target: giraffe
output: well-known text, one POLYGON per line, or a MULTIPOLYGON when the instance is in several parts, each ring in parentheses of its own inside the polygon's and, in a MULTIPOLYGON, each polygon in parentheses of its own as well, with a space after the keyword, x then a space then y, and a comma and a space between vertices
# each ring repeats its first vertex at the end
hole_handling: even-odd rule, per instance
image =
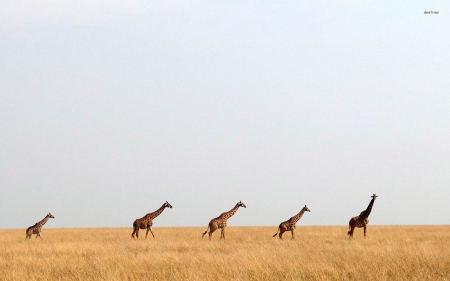
POLYGON ((166 207, 172 208, 172 205, 171 205, 166 201, 159 209, 154 212, 150 213, 148 213, 143 217, 135 220, 133 224, 133 232, 131 235, 133 239, 135 234, 136 234, 136 238, 138 238, 139 229, 147 229, 145 237, 146 239, 147 237, 149 230, 154 238, 154 235, 152 231, 152 224, 153 226, 152 220, 161 214, 166 207))
POLYGON ((221 230, 221 235, 220 239, 225 239, 225 228, 227 225, 227 220, 236 213, 239 207, 243 207, 246 208, 245 204, 243 202, 239 201, 230 211, 222 213, 219 217, 215 218, 212 219, 209 223, 206 231, 203 233, 202 237, 203 239, 204 235, 208 232, 208 228, 210 230, 209 233, 209 240, 211 240, 212 234, 214 231, 220 228, 221 230))
POLYGON ((36 240, 39 236, 42 240, 41 233, 41 229, 43 225, 47 222, 49 218, 56 218, 50 213, 48 213, 45 218, 33 225, 26 229, 26 238, 24 239, 31 239, 32 234, 36 234, 36 240))
POLYGON ((306 211, 310 212, 310 208, 309 210, 306 205, 301 209, 301 211, 299 213, 292 217, 288 220, 284 222, 280 223, 277 233, 274 234, 273 237, 277 236, 278 233, 281 240, 282 238, 283 233, 290 230, 292 234, 292 238, 290 239, 294 239, 296 224, 300 219, 303 215, 305 211, 306 211))
POLYGON ((363 227, 364 229, 364 238, 366 238, 366 227, 369 222, 368 218, 370 214, 375 200, 378 196, 374 194, 370 197, 372 198, 366 210, 362 211, 359 216, 353 217, 350 219, 349 224, 349 232, 348 230, 349 239, 354 237, 353 236, 353 235, 355 227, 359 228, 363 227))

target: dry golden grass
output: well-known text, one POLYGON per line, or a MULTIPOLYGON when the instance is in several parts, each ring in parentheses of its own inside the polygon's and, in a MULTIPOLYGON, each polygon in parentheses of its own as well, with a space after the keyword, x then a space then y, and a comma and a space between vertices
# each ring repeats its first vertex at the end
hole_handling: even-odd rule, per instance
POLYGON ((227 227, 227 241, 219 241, 220 231, 214 232, 213 241, 208 241, 207 235, 202 240, 201 235, 206 227, 154 227, 155 239, 150 236, 146 240, 142 239, 145 232, 140 231, 141 239, 133 240, 130 235, 133 228, 63 229, 43 228, 42 235, 44 239, 24 241, 25 229, 15 230, 0 230, 0 280, 207 280, 274 280, 278 279, 299 280, 450 280, 450 226, 368 226, 368 239, 363 238, 362 229, 355 229, 355 240, 349 241, 347 237, 347 226, 298 226, 295 240, 290 240, 290 233, 285 233, 283 241, 272 237, 278 227, 227 227))

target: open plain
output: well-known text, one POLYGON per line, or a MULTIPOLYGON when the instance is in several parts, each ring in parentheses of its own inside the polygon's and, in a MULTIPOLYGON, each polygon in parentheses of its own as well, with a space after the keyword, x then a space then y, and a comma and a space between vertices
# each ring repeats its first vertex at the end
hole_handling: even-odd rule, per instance
POLYGON ((296 237, 293 241, 289 232, 284 234, 284 241, 272 236, 278 227, 226 227, 226 241, 219 241, 220 231, 215 232, 211 242, 206 235, 202 240, 201 234, 207 227, 154 227, 155 240, 151 235, 145 240, 145 231, 140 230, 140 240, 133 240, 131 236, 132 228, 64 228, 60 229, 42 228, 42 240, 33 236, 31 240, 25 240, 25 229, 0 229, 0 280, 272 280, 450 280, 450 226, 368 226, 368 239, 364 239, 362 229, 356 229, 354 240, 349 240, 347 236, 348 226, 297 226, 296 237))

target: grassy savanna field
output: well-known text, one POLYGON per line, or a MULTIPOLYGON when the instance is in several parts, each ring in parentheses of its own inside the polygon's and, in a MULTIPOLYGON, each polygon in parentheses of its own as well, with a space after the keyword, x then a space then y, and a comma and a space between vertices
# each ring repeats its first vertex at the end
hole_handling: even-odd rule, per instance
POLYGON ((0 229, 0 280, 274 280, 278 279, 297 280, 450 280, 450 226, 368 226, 368 237, 364 240, 362 229, 356 229, 353 242, 346 237, 348 226, 299 226, 296 230, 296 239, 290 240, 290 233, 285 233, 283 241, 272 237, 278 227, 226 227, 226 241, 219 241, 220 231, 215 231, 212 241, 208 241, 207 235, 202 239, 201 234, 207 227, 154 227, 155 240, 150 233, 147 240, 143 239, 145 232, 140 230, 140 240, 133 240, 130 235, 133 228, 65 228, 59 229, 43 228, 42 233, 43 240, 33 238, 25 242, 25 229, 0 229))

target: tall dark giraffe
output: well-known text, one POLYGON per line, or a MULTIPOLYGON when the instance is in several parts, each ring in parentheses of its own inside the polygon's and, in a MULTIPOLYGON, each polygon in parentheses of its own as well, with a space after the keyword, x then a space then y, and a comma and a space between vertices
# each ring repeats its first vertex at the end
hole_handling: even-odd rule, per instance
POLYGON ((349 224, 349 229, 348 233, 350 239, 351 237, 352 239, 354 231, 355 227, 359 228, 363 227, 364 229, 364 238, 366 238, 366 227, 369 222, 368 218, 370 214, 375 200, 378 196, 375 194, 371 195, 372 199, 369 204, 366 210, 362 211, 359 216, 353 217, 350 219, 349 224))
POLYGON ((217 229, 221 229, 221 235, 220 239, 225 239, 225 228, 227 225, 227 220, 236 213, 239 207, 243 207, 246 208, 246 206, 240 200, 230 211, 222 213, 219 217, 213 219, 209 222, 207 230, 203 233, 202 237, 203 239, 204 235, 208 232, 208 228, 210 230, 209 233, 209 239, 211 240, 212 233, 217 229))
POLYGON ((54 216, 50 213, 48 213, 45 218, 33 225, 26 229, 26 238, 24 239, 31 239, 32 234, 36 234, 37 235, 36 238, 39 237, 42 239, 41 234, 41 229, 43 225, 47 222, 49 218, 54 218, 54 216))
POLYGON ((277 231, 278 232, 273 235, 274 238, 277 234, 279 234, 279 238, 282 239, 282 234, 287 231, 291 231, 292 235, 292 239, 294 239, 296 224, 298 221, 303 215, 305 211, 306 211, 310 212, 310 208, 309 210, 306 205, 305 205, 298 214, 292 217, 288 220, 284 222, 280 223, 279 227, 277 231))
POLYGON ((145 237, 146 239, 147 237, 149 230, 154 238, 154 235, 152 231, 152 224, 153 226, 152 220, 161 214, 166 207, 172 208, 172 206, 166 201, 159 209, 154 212, 150 213, 148 213, 143 217, 135 220, 133 224, 133 232, 131 235, 133 239, 135 234, 136 234, 136 238, 138 238, 139 229, 147 229, 145 237))

